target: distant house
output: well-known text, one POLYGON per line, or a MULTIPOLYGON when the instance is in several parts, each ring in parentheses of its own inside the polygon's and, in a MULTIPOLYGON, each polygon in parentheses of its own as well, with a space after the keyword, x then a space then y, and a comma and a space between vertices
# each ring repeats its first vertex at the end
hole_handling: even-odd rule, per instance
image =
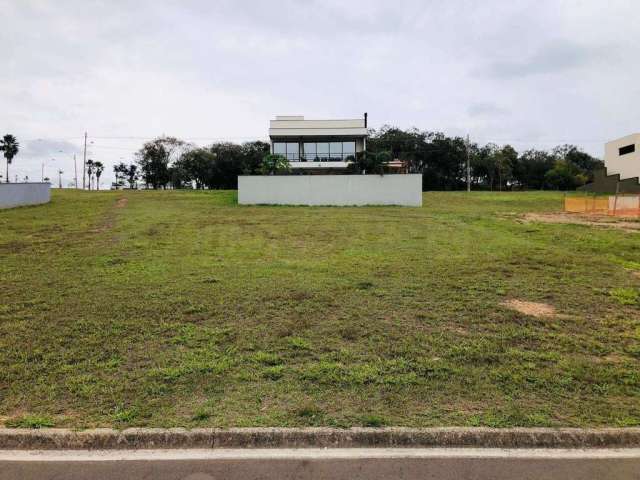
POLYGON ((635 177, 640 177, 640 133, 636 133, 605 143, 605 166, 609 175, 615 174, 619 174, 621 179, 625 179, 635 177))
POLYGON ((579 188, 579 190, 590 191, 596 193, 605 193, 640 194, 640 134, 636 133, 614 140, 610 141, 605 144, 605 154, 604 158, 605 168, 606 169, 594 172, 593 182, 584 186, 579 188))
POLYGON ((367 130, 367 113, 360 119, 344 119, 320 120, 306 119, 302 116, 276 116, 275 120, 270 121, 269 135, 271 144, 271 153, 284 156, 288 160, 293 171, 303 171, 328 173, 345 171, 349 163, 353 161, 357 153, 366 150, 367 130))

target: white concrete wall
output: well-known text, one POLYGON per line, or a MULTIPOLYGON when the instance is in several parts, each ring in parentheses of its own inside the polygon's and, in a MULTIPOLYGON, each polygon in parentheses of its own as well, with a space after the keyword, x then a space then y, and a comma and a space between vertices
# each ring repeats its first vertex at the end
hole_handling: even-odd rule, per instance
POLYGON ((422 206, 422 176, 418 174, 389 174, 384 176, 378 175, 285 175, 263 176, 238 176, 238 204, 303 205, 334 205, 338 206, 357 205, 381 205, 422 206))
POLYGON ((20 206, 41 204, 50 202, 50 183, 47 182, 43 183, 0 183, 0 208, 8 208, 20 206))

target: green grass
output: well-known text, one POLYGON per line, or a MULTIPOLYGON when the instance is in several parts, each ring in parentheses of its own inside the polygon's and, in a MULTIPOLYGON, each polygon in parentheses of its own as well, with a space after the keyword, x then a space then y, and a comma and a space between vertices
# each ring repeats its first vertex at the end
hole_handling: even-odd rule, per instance
POLYGON ((640 234, 586 226, 522 222, 520 213, 559 210, 562 196, 552 193, 425 193, 423 208, 370 207, 360 208, 238 207, 235 192, 55 192, 49 205, 0 211, 0 422, 10 426, 94 427, 161 426, 442 426, 640 426, 640 276, 640 234), (556 318, 533 318, 500 305, 506 298, 547 303, 557 308, 556 318))

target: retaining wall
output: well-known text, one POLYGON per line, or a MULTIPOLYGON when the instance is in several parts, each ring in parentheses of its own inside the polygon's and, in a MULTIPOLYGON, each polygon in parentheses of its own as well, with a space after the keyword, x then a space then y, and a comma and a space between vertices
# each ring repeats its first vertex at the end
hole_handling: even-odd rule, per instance
POLYGON ((238 204, 297 205, 317 205, 350 206, 377 205, 422 206, 422 176, 418 174, 389 174, 385 175, 284 175, 262 176, 238 176, 238 204))
POLYGON ((42 204, 50 202, 50 183, 46 182, 36 182, 32 183, 0 183, 0 209, 5 208, 9 208, 21 206, 42 204))

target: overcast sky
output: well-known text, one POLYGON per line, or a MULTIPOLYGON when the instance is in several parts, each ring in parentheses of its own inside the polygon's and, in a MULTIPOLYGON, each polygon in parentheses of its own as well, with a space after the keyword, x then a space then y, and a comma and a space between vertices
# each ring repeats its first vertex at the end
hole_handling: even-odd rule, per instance
POLYGON ((640 9, 637 1, 486 0, 482 1, 303 1, 56 1, 0 0, 0 134, 13 133, 23 145, 9 175, 40 180, 42 159, 48 161, 45 174, 57 180, 57 168, 63 169, 65 186, 73 178, 73 153, 79 154, 85 129, 89 134, 90 157, 107 164, 103 186, 112 180, 111 165, 121 159, 128 162, 144 140, 166 133, 203 145, 218 140, 242 141, 267 138, 268 120, 277 114, 302 114, 309 118, 355 118, 368 111, 371 126, 391 125, 441 131, 451 135, 469 134, 475 142, 510 143, 520 150, 529 147, 548 148, 560 143, 573 143, 601 157, 604 141, 640 130, 640 9))

